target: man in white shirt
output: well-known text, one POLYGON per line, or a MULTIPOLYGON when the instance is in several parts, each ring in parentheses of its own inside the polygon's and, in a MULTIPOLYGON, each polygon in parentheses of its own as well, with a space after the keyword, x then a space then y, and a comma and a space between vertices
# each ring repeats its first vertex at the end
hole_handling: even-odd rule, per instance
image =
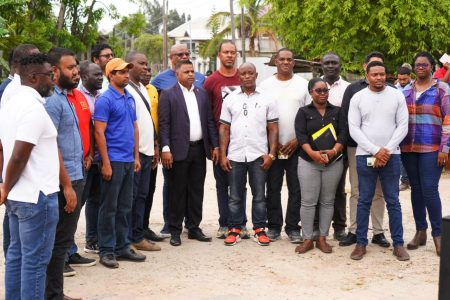
POLYGON ((268 237, 272 241, 279 239, 283 223, 283 216, 281 200, 281 190, 283 182, 284 173, 286 173, 286 178, 288 190, 288 197, 285 222, 285 230, 291 243, 299 243, 302 241, 300 231, 300 213, 301 195, 299 182, 297 173, 298 159, 297 151, 298 147, 298 143, 295 134, 294 121, 299 108, 309 104, 310 98, 308 91, 308 81, 294 74, 293 70, 295 63, 292 51, 283 47, 276 53, 275 64, 277 68, 277 73, 262 82, 259 87, 271 101, 275 101, 279 115, 279 140, 277 149, 278 159, 274 160, 272 165, 267 172, 267 189, 266 196, 268 237))
MULTIPOLYGON (((346 88, 351 84, 340 77, 341 69, 341 63, 339 55, 333 52, 328 52, 322 57, 321 64, 322 62, 323 77, 329 89, 329 93, 328 102, 337 107, 341 107, 344 93, 346 88)), ((334 232, 334 238, 339 241, 345 240, 346 234, 345 230, 346 224, 346 201, 345 184, 348 166, 348 160, 346 151, 343 152, 344 158, 343 160, 344 164, 344 168, 336 192, 334 204, 333 224, 334 232)))
POLYGON ((141 169, 134 174, 133 199, 130 227, 130 240, 132 244, 136 249, 146 251, 160 251, 161 247, 150 241, 144 239, 144 218, 145 202, 149 191, 151 170, 156 167, 159 159, 159 147, 156 141, 156 134, 153 120, 151 115, 150 100, 146 89, 141 82, 141 77, 146 75, 148 64, 147 58, 144 54, 136 52, 129 52, 126 57, 126 62, 133 64, 133 68, 130 69, 130 80, 126 90, 133 96, 136 105, 137 123, 139 130, 139 156, 141 165, 141 169))
POLYGON ((229 173, 230 194, 229 205, 229 216, 228 223, 229 231, 224 243, 229 246, 235 245, 240 239, 240 233, 244 219, 244 212, 245 208, 243 196, 248 176, 253 196, 252 203, 252 218, 255 242, 262 246, 266 246, 271 243, 265 231, 267 217, 265 195, 265 187, 268 170, 276 158, 278 145, 278 115, 275 102, 270 100, 260 91, 256 87, 256 79, 258 74, 254 65, 250 63, 244 63, 239 68, 241 88, 236 90, 227 97, 223 104, 220 119, 221 124, 219 129, 220 143, 220 163, 223 170, 229 173))
MULTIPOLYGON (((6 203, 6 210, 9 217, 11 240, 6 261, 5 288, 5 299, 43 299, 45 290, 45 274, 52 252, 58 218, 58 199, 60 166, 58 157, 57 132, 43 105, 45 101, 43 97, 50 96, 54 87, 52 70, 46 56, 41 54, 34 54, 22 59, 20 63, 20 72, 21 86, 17 87, 15 94, 9 102, 5 104, 0 112, 0 162, 4 181, 0 189, 0 204, 6 203)), ((67 179, 60 184, 66 184, 71 181, 67 179)))
POLYGON ((161 159, 164 168, 168 171, 169 195, 169 229, 171 234, 170 245, 175 246, 181 245, 180 235, 182 231, 182 224, 186 210, 190 220, 186 224, 188 231, 188 238, 204 242, 211 241, 211 237, 206 236, 199 227, 202 219, 202 209, 206 171, 206 158, 212 159, 217 164, 219 154, 217 133, 208 96, 206 91, 194 85, 195 73, 191 61, 177 61, 176 70, 177 83, 172 87, 162 91, 158 105, 159 127, 159 141, 162 148, 161 159))
POLYGON ((350 134, 358 145, 356 152, 357 168, 359 187, 359 196, 357 208, 357 227, 356 232, 357 244, 351 255, 351 259, 358 260, 362 259, 366 252, 369 214, 378 178, 380 178, 383 193, 388 211, 390 230, 394 247, 393 254, 401 261, 409 260, 409 255, 404 248, 401 206, 399 200, 399 189, 398 182, 400 175, 400 143, 406 135, 408 130, 408 111, 403 94, 395 88, 385 85, 386 73, 384 63, 375 61, 368 64, 366 70, 366 76, 369 86, 355 94, 351 100, 348 118, 350 134))

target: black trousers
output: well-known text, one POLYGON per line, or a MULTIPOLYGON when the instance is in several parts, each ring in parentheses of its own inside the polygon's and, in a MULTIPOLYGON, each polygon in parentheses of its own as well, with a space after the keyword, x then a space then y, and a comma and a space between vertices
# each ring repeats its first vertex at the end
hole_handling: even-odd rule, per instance
POLYGON ((181 234, 183 221, 186 211, 189 222, 186 222, 186 227, 190 230, 197 229, 201 223, 202 217, 202 211, 204 191, 204 185, 206 173, 206 156, 203 143, 199 143, 194 145, 190 145, 187 158, 182 161, 174 161, 172 167, 169 171, 169 230, 171 234, 181 234))
POLYGON ((293 231, 299 231, 301 227, 299 226, 300 218, 301 194, 297 172, 298 166, 298 155, 294 154, 288 159, 276 159, 268 171, 266 199, 266 203, 268 220, 267 228, 276 230, 280 232, 283 225, 283 217, 281 195, 281 191, 285 172, 288 190, 288 197, 285 223, 286 221, 285 230, 288 234, 293 231))
POLYGON ((156 180, 158 168, 156 168, 151 170, 150 181, 149 186, 149 190, 145 203, 144 218, 143 229, 150 228, 149 222, 150 214, 152 208, 153 202, 154 193, 156 188, 156 180))
POLYGON ((344 230, 346 226, 346 201, 345 184, 348 167, 348 160, 347 155, 344 151, 343 162, 344 166, 342 174, 336 192, 334 206, 333 225, 332 225, 335 231, 344 230))
POLYGON ((64 209, 66 202, 62 188, 58 194, 59 214, 59 219, 56 230, 54 246, 51 259, 48 265, 47 269, 45 297, 48 300, 63 300, 64 295, 63 290, 63 282, 64 284, 63 274, 66 254, 67 252, 74 242, 74 235, 76 231, 81 208, 81 197, 84 189, 85 181, 83 180, 72 181, 72 186, 76 194, 77 200, 77 205, 75 211, 71 213, 67 213, 64 209))

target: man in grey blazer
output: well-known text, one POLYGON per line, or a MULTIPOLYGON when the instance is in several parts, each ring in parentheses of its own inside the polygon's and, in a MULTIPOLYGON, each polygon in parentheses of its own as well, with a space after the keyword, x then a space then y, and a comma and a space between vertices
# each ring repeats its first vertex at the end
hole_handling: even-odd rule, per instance
POLYGON ((169 185, 173 188, 169 189, 169 228, 171 235, 170 244, 174 246, 181 245, 180 235, 182 231, 182 223, 186 211, 190 221, 188 225, 188 238, 203 241, 211 241, 210 237, 205 236, 199 227, 202 217, 202 208, 206 170, 206 158, 211 159, 217 164, 219 152, 217 133, 211 110, 209 99, 206 91, 193 85, 195 78, 193 66, 189 60, 177 62, 176 68, 177 84, 161 93, 158 109, 159 121, 159 139, 162 150, 161 158, 163 167, 169 170, 169 185))

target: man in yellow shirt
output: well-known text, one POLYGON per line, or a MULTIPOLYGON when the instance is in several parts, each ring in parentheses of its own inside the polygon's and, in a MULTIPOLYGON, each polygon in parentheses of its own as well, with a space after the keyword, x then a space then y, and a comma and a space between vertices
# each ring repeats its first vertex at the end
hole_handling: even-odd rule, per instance
MULTIPOLYGON (((159 236, 149 228, 149 222, 150 212, 152 207, 153 201, 153 196, 155 191, 157 171, 157 162, 152 167, 151 177, 149 191, 146 201, 145 205, 144 220, 143 229, 144 227, 144 237, 152 241, 161 241, 165 238, 159 236)), ((151 77, 151 68, 149 67, 145 76, 142 75, 141 82, 146 88, 150 99, 150 108, 151 114, 156 132, 158 135, 158 93, 156 88, 150 83, 151 77)))

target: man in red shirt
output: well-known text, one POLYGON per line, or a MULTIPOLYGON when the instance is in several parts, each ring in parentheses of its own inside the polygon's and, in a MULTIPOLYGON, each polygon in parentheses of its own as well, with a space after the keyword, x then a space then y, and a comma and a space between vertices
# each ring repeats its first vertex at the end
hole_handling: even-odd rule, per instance
MULTIPOLYGON (((226 40, 219 45, 218 52, 218 57, 220 61, 220 68, 209 76, 208 76, 204 84, 204 88, 208 93, 211 102, 212 110, 217 129, 219 131, 219 120, 223 102, 230 93, 240 86, 239 72, 236 66, 236 46, 232 41, 226 40)), ((229 189, 228 174, 221 169, 220 165, 213 165, 214 175, 216 182, 216 188, 219 213, 219 229, 216 236, 218 238, 224 239, 228 230, 228 219, 229 211, 228 207, 229 197, 228 191, 229 189)), ((242 238, 249 238, 245 227, 247 219, 245 215, 241 232, 242 238)))

